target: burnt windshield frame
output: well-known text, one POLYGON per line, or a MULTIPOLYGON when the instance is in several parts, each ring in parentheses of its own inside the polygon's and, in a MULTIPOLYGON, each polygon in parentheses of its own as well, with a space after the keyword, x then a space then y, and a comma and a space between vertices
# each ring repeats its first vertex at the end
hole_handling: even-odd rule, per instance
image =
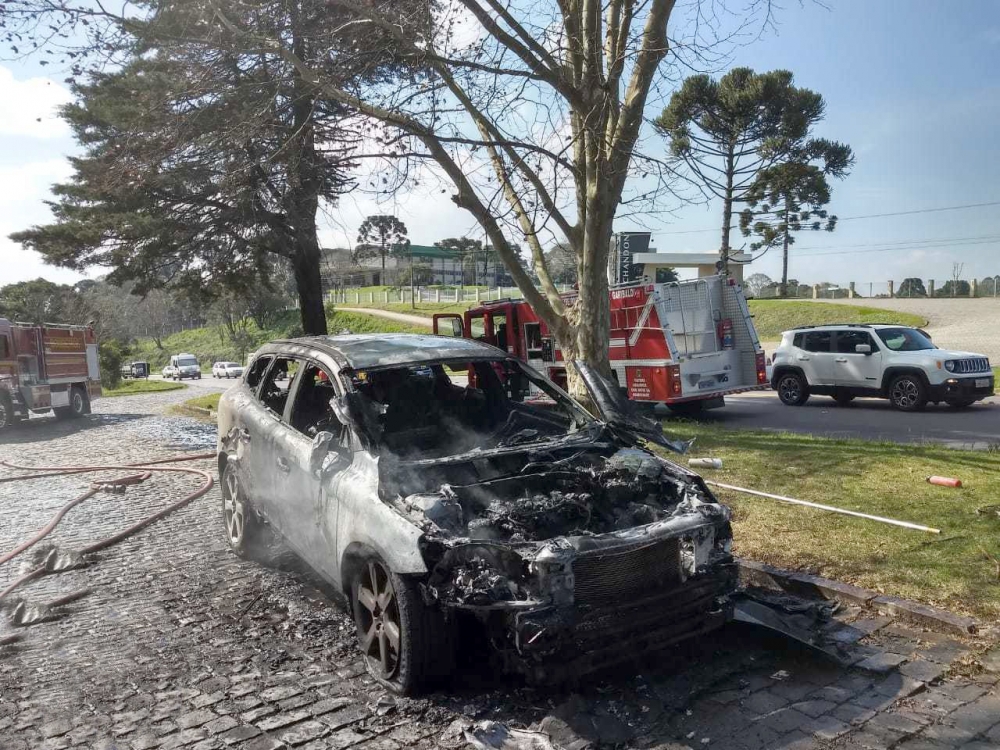
MULTIPOLYGON (((506 369, 515 368, 557 404, 565 409, 574 427, 578 429, 600 421, 575 400, 565 391, 543 375, 520 360, 510 357, 478 356, 480 357, 460 357, 416 363, 396 363, 374 367, 360 368, 357 372, 352 368, 342 368, 337 375, 340 383, 345 390, 352 393, 359 393, 353 385, 353 378, 356 372, 374 373, 413 367, 448 367, 452 365, 469 365, 477 363, 498 364, 506 369)), ((531 401, 511 401, 515 403, 526 403, 531 406, 531 401)))
POLYGON ((895 352, 902 352, 925 351, 937 349, 936 345, 920 331, 916 329, 904 327, 876 329, 876 333, 879 339, 888 350, 895 352), (902 336, 904 340, 904 345, 898 348, 891 345, 887 339, 887 335, 891 337, 902 336), (921 345, 914 346, 914 342, 921 345))

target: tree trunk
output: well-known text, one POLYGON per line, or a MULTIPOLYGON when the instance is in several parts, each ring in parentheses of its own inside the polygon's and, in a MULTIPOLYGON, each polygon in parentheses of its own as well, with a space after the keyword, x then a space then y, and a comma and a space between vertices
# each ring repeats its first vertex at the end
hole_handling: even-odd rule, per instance
POLYGON ((788 263, 789 235, 787 202, 784 213, 784 224, 782 233, 783 249, 783 256, 782 277, 780 289, 780 295, 782 298, 787 297, 788 263))
POLYGON ((723 202, 723 213, 722 236, 720 251, 720 259, 722 263, 722 270, 728 273, 728 268, 730 248, 730 238, 733 204, 734 160, 731 150, 726 159, 726 190, 723 202))

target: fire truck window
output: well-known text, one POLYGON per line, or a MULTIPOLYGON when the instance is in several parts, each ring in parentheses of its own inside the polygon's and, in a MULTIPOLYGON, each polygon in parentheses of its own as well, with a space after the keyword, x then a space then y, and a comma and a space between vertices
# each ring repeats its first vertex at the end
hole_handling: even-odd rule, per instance
POLYGON ((506 323, 501 323, 497 326, 496 339, 496 343, 497 347, 505 351, 507 350, 507 328, 506 323))
POLYGON ((246 383, 252 390, 256 388, 268 366, 273 358, 269 356, 262 356, 254 360, 246 375, 246 383))
POLYGON ((470 317, 470 328, 469 333, 470 337, 474 338, 481 341, 485 341, 485 333, 484 318, 482 313, 470 317))

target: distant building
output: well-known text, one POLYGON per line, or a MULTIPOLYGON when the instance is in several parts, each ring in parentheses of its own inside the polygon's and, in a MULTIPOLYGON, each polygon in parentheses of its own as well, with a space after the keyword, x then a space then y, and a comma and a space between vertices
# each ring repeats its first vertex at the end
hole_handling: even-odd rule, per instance
POLYGON ((451 250, 439 247, 412 244, 387 254, 383 270, 381 256, 369 257, 355 263, 351 258, 349 251, 325 250, 321 266, 324 292, 337 288, 367 286, 394 286, 402 281, 409 283, 409 270, 412 261, 415 283, 422 285, 456 285, 477 283, 484 286, 510 285, 511 281, 495 253, 488 248, 471 257, 460 258, 451 250))

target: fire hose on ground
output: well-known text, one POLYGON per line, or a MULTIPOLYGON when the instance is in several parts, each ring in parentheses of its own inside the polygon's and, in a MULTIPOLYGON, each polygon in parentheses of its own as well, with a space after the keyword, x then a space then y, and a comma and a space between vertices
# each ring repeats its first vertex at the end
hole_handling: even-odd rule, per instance
MULTIPOLYGON (((9 562, 41 541, 56 528, 68 511, 105 489, 118 488, 140 483, 156 472, 190 474, 201 478, 202 482, 196 489, 175 502, 111 535, 86 546, 77 552, 81 558, 117 544, 206 494, 215 483, 209 471, 187 467, 163 466, 167 464, 215 458, 214 452, 195 455, 174 457, 141 463, 102 465, 42 466, 25 466, 6 461, 0 461, 0 466, 30 473, 0 478, 0 483, 5 483, 51 477, 108 471, 140 470, 141 473, 93 483, 88 491, 70 501, 60 508, 48 523, 33 536, 9 552, 0 556, 0 565, 9 562)), ((63 568, 55 568, 47 561, 18 578, 0 592, 0 603, 20 586, 49 572, 60 572, 63 568)), ((64 604, 79 597, 79 592, 59 599, 48 605, 64 604)), ((12 641, 14 637, 8 636, 0 640, 0 646, 12 641)))

